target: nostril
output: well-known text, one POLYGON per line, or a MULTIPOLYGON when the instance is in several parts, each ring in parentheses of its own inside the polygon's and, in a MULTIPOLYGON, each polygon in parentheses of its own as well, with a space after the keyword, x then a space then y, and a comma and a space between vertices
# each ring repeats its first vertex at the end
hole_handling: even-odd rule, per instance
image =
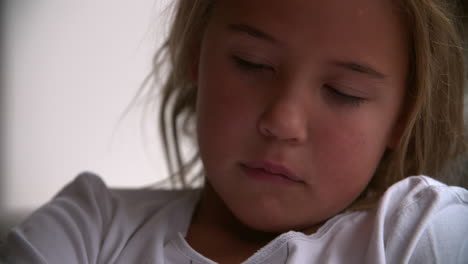
POLYGON ((274 133, 270 130, 267 128, 262 128, 262 130, 261 128, 262 132, 265 136, 272 137, 274 136, 274 133))
POLYGON ((265 137, 291 143, 297 143, 305 140, 307 132, 307 121, 305 115, 300 107, 296 105, 286 104, 276 104, 269 108, 262 114, 257 124, 257 129, 258 133, 265 137))
POLYGON ((300 141, 301 135, 298 135, 299 131, 288 131, 288 127, 282 130, 280 129, 274 130, 270 128, 265 125, 259 127, 260 132, 264 137, 277 139, 278 140, 286 141, 291 143, 295 143, 300 141))

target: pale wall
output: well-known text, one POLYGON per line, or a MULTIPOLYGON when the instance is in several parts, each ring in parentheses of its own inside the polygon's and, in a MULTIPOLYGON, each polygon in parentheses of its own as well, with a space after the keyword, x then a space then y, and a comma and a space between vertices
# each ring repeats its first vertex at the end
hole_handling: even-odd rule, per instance
POLYGON ((0 221, 8 222, 12 216, 19 217, 49 200, 60 188, 83 170, 96 172, 111 186, 125 186, 134 187, 148 185, 164 177, 166 173, 158 136, 149 137, 144 141, 139 127, 140 109, 136 108, 119 125, 118 120, 150 68, 152 54, 162 36, 161 7, 167 5, 167 0, 141 0, 137 1, 119 0, 10 0, 4 2, 5 21, 2 39, 3 52, 2 59, 1 122, 0 221))

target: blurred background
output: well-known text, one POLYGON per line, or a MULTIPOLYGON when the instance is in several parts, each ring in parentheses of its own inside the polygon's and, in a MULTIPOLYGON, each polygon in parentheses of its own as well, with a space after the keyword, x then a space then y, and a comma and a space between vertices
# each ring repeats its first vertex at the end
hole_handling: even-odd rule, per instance
MULTIPOLYGON (((137 106, 126 115, 122 115, 150 69, 153 53, 161 42, 167 23, 167 0, 82 0, 78 1, 50 0, 7 0, 2 2, 2 20, 0 115, 0 235, 4 235, 5 230, 22 219, 33 210, 46 202, 79 173, 86 170, 99 174, 108 185, 114 187, 137 187, 146 186, 166 177, 165 161, 162 155, 157 128, 147 132, 145 137, 140 125, 141 109, 137 106)), ((156 128, 157 115, 146 122, 154 122, 147 127, 156 128)))

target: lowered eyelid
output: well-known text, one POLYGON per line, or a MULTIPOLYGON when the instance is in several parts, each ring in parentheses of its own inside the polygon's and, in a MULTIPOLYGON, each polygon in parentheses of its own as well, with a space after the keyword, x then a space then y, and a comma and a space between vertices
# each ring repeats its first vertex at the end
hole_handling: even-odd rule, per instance
POLYGON ((344 93, 352 95, 352 96, 369 98, 372 97, 372 93, 370 92, 368 88, 365 89, 367 90, 356 88, 355 89, 356 86, 360 87, 369 87, 369 85, 368 84, 364 84, 358 83, 360 84, 354 84, 356 83, 351 84, 340 82, 328 82, 327 84, 333 87, 337 90, 344 93))
POLYGON ((258 55, 253 52, 236 51, 232 51, 234 52, 231 52, 232 56, 255 64, 259 64, 274 68, 276 68, 276 64, 271 60, 266 58, 266 56, 262 56, 258 55))

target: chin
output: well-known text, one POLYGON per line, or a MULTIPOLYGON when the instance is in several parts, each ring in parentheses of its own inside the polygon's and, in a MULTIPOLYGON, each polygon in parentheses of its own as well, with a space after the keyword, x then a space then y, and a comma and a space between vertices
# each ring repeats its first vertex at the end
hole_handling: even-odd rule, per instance
POLYGON ((303 229, 300 227, 304 226, 297 223, 292 223, 290 219, 285 219, 285 214, 278 214, 268 210, 264 210, 256 208, 256 209, 245 210, 245 207, 244 210, 236 212, 237 211, 233 211, 233 213, 240 222, 248 228, 263 232, 274 233, 282 233, 293 230, 297 231, 303 229))

